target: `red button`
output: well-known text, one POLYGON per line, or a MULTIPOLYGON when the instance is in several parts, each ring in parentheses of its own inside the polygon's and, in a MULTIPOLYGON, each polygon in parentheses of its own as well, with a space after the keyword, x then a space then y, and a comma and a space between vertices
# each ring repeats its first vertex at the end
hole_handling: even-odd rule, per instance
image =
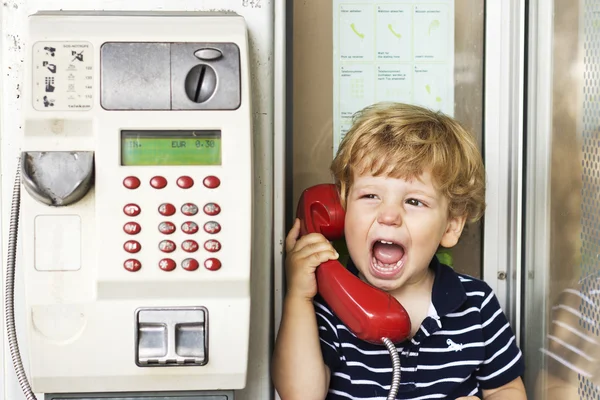
POLYGON ((167 253, 169 253, 173 252, 176 248, 176 246, 174 242, 169 240, 164 240, 159 243, 159 247, 160 251, 167 253))
POLYGON ((204 231, 210 234, 215 234, 220 232, 221 231, 221 227, 220 224, 214 221, 209 221, 204 224, 204 231))
POLYGON ((130 253, 136 253, 140 251, 141 250, 141 246, 139 242, 132 240, 128 240, 130 241, 125 242, 124 247, 125 251, 129 252, 130 253))
POLYGON ((177 185, 181 188, 186 189, 191 188, 194 184, 194 182, 192 178, 188 176, 182 176, 177 179, 177 185))
POLYGON ((141 264, 138 260, 134 259, 129 259, 124 262, 124 268, 129 271, 131 272, 135 272, 141 269, 141 264))
POLYGON ((139 179, 138 178, 133 176, 129 176, 124 179, 123 184, 126 188, 131 189, 136 189, 139 187, 141 183, 139 179))
POLYGON ((134 222, 129 222, 124 225, 123 230, 128 234, 133 235, 137 234, 141 231, 141 227, 138 223, 134 222))
POLYGON ((221 182, 220 181, 216 176, 208 176, 204 178, 203 183, 205 187, 212 189, 219 187, 221 182))
POLYGON ((190 253, 195 252, 198 250, 199 246, 197 242, 193 240, 187 240, 183 242, 181 247, 182 247, 183 250, 190 253))
POLYGON ((175 214, 176 210, 175 206, 169 203, 164 203, 159 206, 158 210, 161 215, 166 216, 171 216, 175 214))
POLYGON ((167 186, 167 181, 164 177, 160 176, 155 176, 150 180, 150 184, 153 188, 157 189, 161 189, 167 186))
POLYGON ((131 204, 127 204, 123 209, 123 211, 126 215, 131 216, 136 216, 140 214, 141 210, 141 209, 138 205, 129 203, 131 204))
POLYGON ((215 203, 209 203, 205 205, 203 209, 204 213, 210 216, 214 216, 218 215, 221 211, 221 209, 219 205, 215 203))
POLYGON ((176 231, 176 226, 172 223, 167 221, 165 222, 160 223, 158 228, 160 233, 167 234, 171 234, 176 231))
POLYGON ((181 227, 182 231, 187 234, 194 234, 198 232, 199 228, 197 224, 193 222, 189 221, 185 222, 184 222, 181 227))
POLYGON ((191 203, 186 203, 181 207, 181 211, 184 215, 189 216, 193 216, 197 214, 198 212, 198 208, 195 204, 191 203))
POLYGON ((215 240, 209 240, 204 243, 204 247, 207 251, 212 252, 217 252, 221 249, 221 245, 219 241, 215 240))
POLYGON ((175 269, 176 265, 175 261, 171 259, 167 258, 163 259, 159 262, 159 268, 164 271, 171 271, 175 269))
POLYGON ((187 258, 182 261, 182 268, 188 271, 193 271, 197 269, 198 269, 199 265, 198 261, 192 258, 187 258))
POLYGON ((206 269, 213 271, 219 270, 221 267, 221 261, 215 258, 210 258, 206 260, 205 259, 204 265, 206 269))

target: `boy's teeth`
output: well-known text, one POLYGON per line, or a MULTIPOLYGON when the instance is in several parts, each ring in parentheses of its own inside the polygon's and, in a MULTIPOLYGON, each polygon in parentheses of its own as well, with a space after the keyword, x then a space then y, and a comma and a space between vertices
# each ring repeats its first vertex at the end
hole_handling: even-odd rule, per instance
POLYGON ((374 266, 381 270, 393 270, 401 266, 403 262, 403 260, 399 260, 399 261, 393 264, 384 264, 382 263, 374 257, 372 257, 372 262, 374 266))
POLYGON ((393 244, 393 242, 381 240, 378 241, 384 244, 393 244))

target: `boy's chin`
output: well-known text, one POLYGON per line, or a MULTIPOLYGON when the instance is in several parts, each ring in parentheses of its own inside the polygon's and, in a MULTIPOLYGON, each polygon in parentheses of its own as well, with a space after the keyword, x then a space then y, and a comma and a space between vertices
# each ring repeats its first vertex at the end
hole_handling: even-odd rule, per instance
POLYGON ((384 279, 376 277, 369 273, 366 274, 362 272, 360 274, 361 281, 362 280, 374 287, 387 292, 393 291, 397 289, 402 285, 399 281, 399 278, 391 279, 384 279))

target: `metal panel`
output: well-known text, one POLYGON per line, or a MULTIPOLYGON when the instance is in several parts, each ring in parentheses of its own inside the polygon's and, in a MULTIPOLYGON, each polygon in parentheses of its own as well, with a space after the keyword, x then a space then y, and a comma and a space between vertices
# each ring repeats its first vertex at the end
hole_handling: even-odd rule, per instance
POLYGON ((502 307, 508 317, 519 341, 519 299, 521 280, 521 204, 523 135, 524 33, 524 23, 525 13, 523 0, 511 0, 506 2, 486 1, 486 105, 484 122, 485 126, 485 160, 487 181, 486 194, 487 209, 485 214, 484 247, 484 267, 483 278, 494 289, 502 307))
POLYGON ((239 107, 241 99, 240 64, 239 48, 234 43, 173 43, 171 47, 171 67, 172 105, 174 110, 197 109, 211 109, 232 110, 239 107), (197 103, 191 101, 186 92, 184 83, 190 70, 199 64, 203 64, 213 69, 216 76, 216 87, 213 94, 205 102, 197 103), (203 48, 212 48, 221 50, 222 57, 214 60, 199 60, 195 55, 196 51, 203 48))
POLYGON ((107 110, 167 110, 171 108, 170 89, 170 45, 166 43, 105 43, 101 49, 101 105, 107 110))

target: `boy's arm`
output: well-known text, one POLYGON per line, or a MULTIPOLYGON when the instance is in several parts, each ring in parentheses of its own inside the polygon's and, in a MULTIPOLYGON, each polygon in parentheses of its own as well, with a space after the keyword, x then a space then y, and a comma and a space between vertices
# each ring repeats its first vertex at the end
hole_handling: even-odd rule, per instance
POLYGON ((327 395, 330 377, 330 370, 325 364, 322 356, 314 307, 310 299, 287 296, 284 302, 283 316, 275 345, 272 368, 272 378, 277 391, 283 400, 305 399, 310 400, 323 400, 327 395))
POLYGON ((526 392, 521 378, 520 377, 500 387, 493 389, 483 390, 483 398, 486 400, 500 400, 504 399, 517 400, 527 399, 526 392))
MULTIPOLYGON (((527 398, 524 386, 522 381, 520 377, 502 386, 494 389, 483 390, 483 399, 488 400, 502 400, 506 399, 513 400, 526 400, 527 398)), ((456 400, 463 400, 480 399, 476 396, 469 396, 467 397, 461 397, 456 400)))
POLYGON ((330 370, 325 364, 321 348, 319 330, 313 300, 317 292, 315 270, 321 263, 340 257, 331 244, 323 235, 315 233, 300 237, 300 220, 296 220, 286 239, 286 268, 287 294, 285 298, 281 322, 274 350, 272 368, 272 378, 275 388, 283 400, 323 400, 326 396, 329 388, 330 370))

